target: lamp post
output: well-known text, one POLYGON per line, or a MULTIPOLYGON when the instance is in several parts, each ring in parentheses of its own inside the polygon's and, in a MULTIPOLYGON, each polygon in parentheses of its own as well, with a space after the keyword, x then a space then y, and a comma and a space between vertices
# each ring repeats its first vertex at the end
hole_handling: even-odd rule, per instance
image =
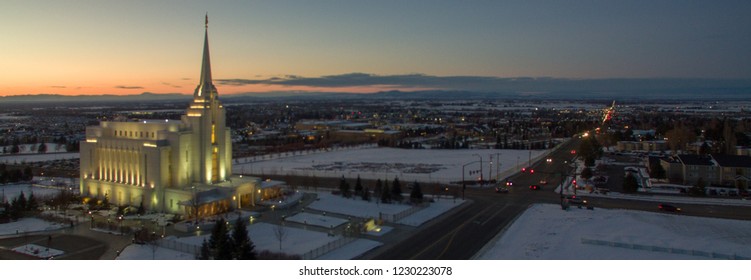
POLYGON ((481 161, 472 161, 462 166, 462 199, 464 199, 465 192, 466 188, 465 171, 465 167, 471 164, 473 164, 479 162, 481 163, 481 161))
POLYGON ((496 153, 496 181, 497 183, 500 181, 500 177, 501 157, 501 153, 496 153))
MULTIPOLYGON (((560 187, 559 191, 560 193, 560 204, 563 210, 565 210, 564 203, 563 205, 564 198, 563 193, 564 181, 563 172, 561 172, 560 175, 561 179, 560 183, 560 187)), ((564 161, 564 169, 568 162, 569 161, 564 161)))
POLYGON ((478 154, 473 154, 474 156, 478 156, 480 164, 480 181, 481 187, 483 184, 483 170, 482 157, 478 154))

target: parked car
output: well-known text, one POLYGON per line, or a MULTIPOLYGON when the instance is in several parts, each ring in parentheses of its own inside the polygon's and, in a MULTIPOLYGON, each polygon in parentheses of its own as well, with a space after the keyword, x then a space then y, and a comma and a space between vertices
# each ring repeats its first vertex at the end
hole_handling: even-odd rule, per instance
POLYGON ((570 196, 566 197, 566 198, 570 204, 575 205, 587 205, 588 203, 589 202, 585 199, 581 197, 573 195, 574 196, 570 196))
POLYGON ((530 190, 539 190, 542 188, 538 185, 530 185, 530 190))
POLYGON ((664 204, 659 204, 658 208, 663 211, 670 212, 680 212, 681 210, 682 209, 675 206, 668 204, 666 204, 662 203, 664 204))

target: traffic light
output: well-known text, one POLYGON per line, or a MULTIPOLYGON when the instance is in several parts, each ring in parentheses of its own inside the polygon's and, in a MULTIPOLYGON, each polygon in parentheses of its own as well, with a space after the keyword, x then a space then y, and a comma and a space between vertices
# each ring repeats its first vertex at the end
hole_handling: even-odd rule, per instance
POLYGON ((573 179, 572 182, 573 185, 576 185, 576 179, 573 179))
POLYGON ((523 172, 521 173, 524 173, 526 172, 526 167, 525 167, 524 168, 523 167, 521 171, 523 172))
POLYGON ((530 169, 530 174, 533 174, 534 173, 534 169, 530 169))

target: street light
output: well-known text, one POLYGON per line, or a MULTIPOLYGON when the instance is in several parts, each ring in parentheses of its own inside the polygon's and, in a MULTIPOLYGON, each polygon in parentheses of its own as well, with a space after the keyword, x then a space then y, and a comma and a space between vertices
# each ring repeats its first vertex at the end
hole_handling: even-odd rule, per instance
POLYGON ((480 163, 480 181, 481 187, 483 184, 483 170, 482 157, 478 154, 473 154, 474 156, 478 156, 480 163))
POLYGON ((474 161, 463 165, 462 168, 462 186, 463 184, 462 193, 462 199, 464 199, 465 192, 466 188, 465 171, 465 167, 471 164, 473 164, 479 162, 481 163, 481 161, 474 161))

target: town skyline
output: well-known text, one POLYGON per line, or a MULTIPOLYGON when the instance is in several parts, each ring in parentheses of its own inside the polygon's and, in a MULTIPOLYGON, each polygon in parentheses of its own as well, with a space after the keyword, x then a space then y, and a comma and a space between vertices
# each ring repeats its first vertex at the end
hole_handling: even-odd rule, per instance
MULTIPOLYGON (((0 78, 0 96, 35 94, 88 95, 99 94, 131 95, 145 92, 190 94, 198 78, 195 68, 198 51, 184 46, 199 43, 194 34, 203 27, 203 14, 209 14, 209 32, 215 42, 214 59, 220 67, 214 70, 216 84, 223 94, 251 92, 302 91, 366 93, 393 90, 445 90, 448 83, 481 81, 478 88, 494 87, 496 81, 521 77, 568 79, 638 79, 669 78, 750 80, 751 60, 747 51, 751 45, 751 25, 744 13, 751 9, 751 4, 743 1, 697 2, 664 1, 659 3, 633 1, 626 3, 611 1, 560 3, 547 1, 527 2, 474 2, 469 5, 447 1, 379 2, 349 2, 327 1, 312 3, 286 2, 222 2, 212 5, 198 1, 142 1, 128 2, 106 1, 66 3, 51 1, 12 1, 1 4, 0 23, 8 27, 0 32, 6 40, 4 63, 9 71, 0 78)), ((475 90, 472 83, 464 90, 475 90)))

